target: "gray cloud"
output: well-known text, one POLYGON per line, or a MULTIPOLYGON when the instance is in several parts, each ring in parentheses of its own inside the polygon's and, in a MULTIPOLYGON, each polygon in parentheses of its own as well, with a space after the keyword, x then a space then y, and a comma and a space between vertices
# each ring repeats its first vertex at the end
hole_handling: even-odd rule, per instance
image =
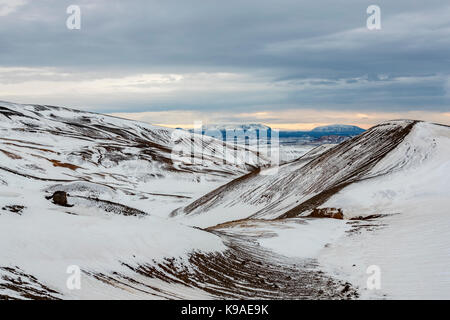
POLYGON ((343 4, 337 1, 303 1, 293 0, 271 1, 220 1, 202 0, 180 1, 86 1, 20 1, 8 0, 8 9, 0 19, 0 93, 2 99, 81 106, 103 112, 163 110, 224 110, 249 111, 306 108, 345 110, 401 111, 414 110, 449 111, 450 47, 450 6, 440 0, 420 1, 412 0, 376 1, 381 8, 382 31, 368 31, 365 27, 366 9, 373 1, 348 0, 343 4), (82 11, 82 30, 72 31, 65 28, 66 9, 71 4, 79 4, 82 11), (166 82, 170 74, 182 76, 183 80, 166 82), (153 74, 165 75, 157 81, 149 80, 153 74), (218 73, 230 73, 235 77, 219 77, 218 73))

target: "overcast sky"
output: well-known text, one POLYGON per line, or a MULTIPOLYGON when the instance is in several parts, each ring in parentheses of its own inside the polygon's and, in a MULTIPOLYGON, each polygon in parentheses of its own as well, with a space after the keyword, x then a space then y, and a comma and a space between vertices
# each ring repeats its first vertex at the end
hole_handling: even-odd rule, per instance
POLYGON ((208 0, 149 1, 79 0, 0 0, 0 100, 19 102, 60 105, 98 112, 111 113, 159 124, 188 126, 196 120, 208 122, 261 122, 280 128, 304 128, 326 123, 350 123, 366 127, 389 118, 417 118, 450 124, 450 3, 442 0, 398 0, 394 1, 336 0, 301 1, 297 0, 218 1, 208 0), (366 9, 371 3, 381 7, 381 30, 368 30, 366 9), (68 5, 79 5, 81 9, 81 30, 69 30, 66 26, 68 5))

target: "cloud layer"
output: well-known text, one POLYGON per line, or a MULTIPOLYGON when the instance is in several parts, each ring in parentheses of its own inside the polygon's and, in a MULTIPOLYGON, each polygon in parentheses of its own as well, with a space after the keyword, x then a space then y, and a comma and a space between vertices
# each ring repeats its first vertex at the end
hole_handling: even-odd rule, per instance
MULTIPOLYGON (((119 113, 143 112, 199 115, 217 114, 210 121, 240 120, 237 115, 271 114, 270 123, 305 123, 305 114, 314 115, 313 123, 325 123, 330 114, 340 113, 343 118, 363 124, 362 119, 347 115, 364 114, 396 115, 403 117, 412 115, 435 119, 436 115, 446 114, 450 109, 450 6, 442 1, 431 0, 426 2, 413 0, 378 1, 381 11, 381 31, 369 31, 366 27, 368 1, 350 0, 344 4, 329 0, 317 2, 292 0, 272 1, 217 1, 213 0, 171 1, 48 1, 0 0, 0 99, 13 101, 64 105, 102 112, 119 113), (71 4, 81 5, 82 30, 67 30, 65 23, 67 18, 66 9, 71 4)), ((161 123, 175 123, 180 121, 162 118, 155 121, 161 123)))

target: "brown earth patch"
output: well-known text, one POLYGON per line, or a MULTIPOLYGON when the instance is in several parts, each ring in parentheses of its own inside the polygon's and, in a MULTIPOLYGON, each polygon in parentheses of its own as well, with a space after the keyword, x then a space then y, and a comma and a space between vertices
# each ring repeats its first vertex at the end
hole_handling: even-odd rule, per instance
POLYGON ((315 208, 312 213, 307 216, 307 217, 318 218, 330 218, 343 220, 344 216, 341 208, 315 208))
POLYGON ((48 161, 52 162, 53 166, 56 167, 61 167, 71 169, 71 170, 76 171, 77 169, 81 169, 81 167, 72 164, 66 163, 64 163, 57 160, 47 159, 48 161))
POLYGON ((22 157, 13 153, 7 151, 2 149, 0 149, 0 152, 4 153, 7 156, 12 159, 17 160, 22 159, 22 157))
POLYGON ((39 155, 33 154, 30 155, 35 156, 33 157, 44 159, 52 163, 54 167, 61 167, 70 169, 74 171, 76 171, 77 169, 81 169, 83 168, 76 165, 71 164, 62 162, 58 160, 52 159, 47 158, 39 155))

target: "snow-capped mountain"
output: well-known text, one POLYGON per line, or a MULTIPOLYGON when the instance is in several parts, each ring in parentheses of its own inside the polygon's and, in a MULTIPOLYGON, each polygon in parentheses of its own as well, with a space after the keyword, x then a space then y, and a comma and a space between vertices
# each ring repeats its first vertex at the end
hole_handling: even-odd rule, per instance
POLYGON ((315 128, 310 132, 319 133, 326 133, 331 135, 335 134, 356 135, 357 135, 364 132, 365 130, 356 126, 349 125, 335 124, 334 125, 320 126, 315 128))
POLYGON ((198 129, 204 131, 211 131, 216 130, 220 131, 233 130, 241 130, 245 131, 258 130, 263 130, 270 131, 271 129, 270 127, 262 124, 209 124, 207 125, 202 125, 202 127, 198 129))

